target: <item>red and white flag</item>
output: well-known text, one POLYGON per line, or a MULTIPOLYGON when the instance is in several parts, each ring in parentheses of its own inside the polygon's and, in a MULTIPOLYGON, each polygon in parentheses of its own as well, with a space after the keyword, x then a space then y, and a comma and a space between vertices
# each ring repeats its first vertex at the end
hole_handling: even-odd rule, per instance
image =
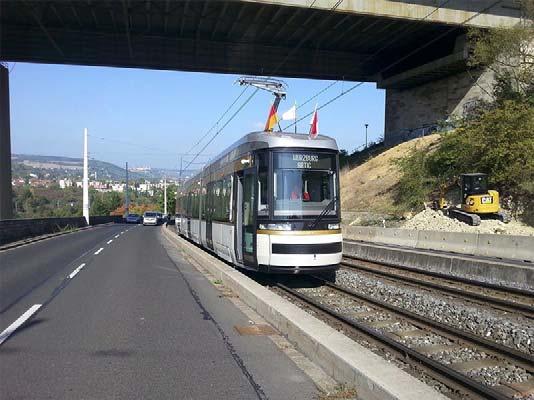
POLYGON ((309 138, 314 139, 316 138, 319 133, 318 117, 317 108, 317 104, 316 104, 314 113, 313 114, 311 119, 310 124, 309 138))

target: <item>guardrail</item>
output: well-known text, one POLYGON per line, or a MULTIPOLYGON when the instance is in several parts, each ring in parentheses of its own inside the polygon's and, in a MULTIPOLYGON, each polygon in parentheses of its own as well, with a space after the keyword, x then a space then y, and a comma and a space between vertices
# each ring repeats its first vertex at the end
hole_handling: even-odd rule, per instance
POLYGON ((395 228, 363 227, 359 226, 343 226, 344 239, 403 246, 418 249, 446 251, 463 254, 534 262, 534 236, 520 236, 489 234, 465 233, 399 229, 395 228))
MULTIPOLYGON (((87 226, 86 221, 84 217, 65 217, 61 218, 18 219, 0 220, 0 245, 1 245, 32 237, 58 232, 64 230, 75 228, 81 228, 87 226)), ((92 216, 90 219, 90 225, 96 225, 106 223, 114 222, 118 223, 123 222, 123 218, 114 216, 92 216)))

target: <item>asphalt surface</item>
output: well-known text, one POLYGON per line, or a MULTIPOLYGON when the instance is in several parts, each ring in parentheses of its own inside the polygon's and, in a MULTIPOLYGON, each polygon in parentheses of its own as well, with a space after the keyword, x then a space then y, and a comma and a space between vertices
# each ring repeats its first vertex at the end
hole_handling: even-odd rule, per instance
POLYGON ((204 277, 181 257, 180 253, 161 236, 160 227, 113 225, 62 236, 18 248, 0 252, 0 333, 35 304, 42 304, 41 308, 0 345, 0 399, 146 399, 317 399, 317 390, 312 381, 265 336, 240 336, 233 327, 248 324, 248 319, 204 277))

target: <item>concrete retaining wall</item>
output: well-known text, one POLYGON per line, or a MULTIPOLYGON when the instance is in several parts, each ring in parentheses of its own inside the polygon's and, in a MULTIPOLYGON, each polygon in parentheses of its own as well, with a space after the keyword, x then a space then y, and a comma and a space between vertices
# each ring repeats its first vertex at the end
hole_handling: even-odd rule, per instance
POLYGON ((380 262, 389 264, 414 268, 437 273, 476 280, 513 288, 520 288, 534 290, 534 266, 527 263, 516 263, 512 264, 497 260, 482 260, 467 256, 435 253, 420 249, 401 249, 387 245, 350 241, 344 241, 343 248, 344 254, 368 261, 380 262))
MULTIPOLYGON (((51 218, 29 219, 22 219, 0 220, 0 245, 6 244, 27 238, 53 233, 70 228, 79 228, 87 226, 86 222, 84 217, 67 217, 63 218, 51 218)), ((90 220, 91 225, 95 225, 113 222, 123 222, 122 217, 108 216, 92 216, 90 220)))
POLYGON ((505 259, 534 262, 534 236, 520 236, 485 234, 426 231, 422 231, 391 228, 364 227, 354 226, 343 226, 343 233, 344 239, 403 246, 418 249, 422 249, 444 251, 477 256, 494 257, 505 259))

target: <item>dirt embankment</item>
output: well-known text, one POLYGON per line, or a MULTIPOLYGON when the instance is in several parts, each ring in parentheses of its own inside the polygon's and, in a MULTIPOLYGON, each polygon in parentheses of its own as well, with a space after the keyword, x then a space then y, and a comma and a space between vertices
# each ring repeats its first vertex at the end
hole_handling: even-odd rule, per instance
POLYGON ((362 164, 350 170, 343 170, 340 175, 341 183, 341 205, 343 211, 356 212, 361 211, 379 213, 397 213, 394 203, 394 188, 400 178, 400 173, 396 164, 397 160, 408 155, 414 147, 431 150, 438 142, 441 137, 438 133, 406 142, 396 146, 384 152, 362 164))
POLYGON ((415 148, 431 151, 435 148, 440 139, 440 134, 435 134, 403 143, 388 150, 360 165, 350 170, 342 170, 341 175, 341 202, 343 214, 343 223, 354 225, 375 225, 408 229, 459 232, 486 233, 534 236, 534 229, 517 221, 507 224, 494 220, 483 220, 480 226, 473 227, 459 221, 451 219, 439 212, 428 209, 414 215, 404 215, 405 219, 392 218, 393 213, 400 217, 398 208, 394 205, 395 187, 398 183, 401 175, 396 163, 397 160, 410 154, 411 150, 415 148))

